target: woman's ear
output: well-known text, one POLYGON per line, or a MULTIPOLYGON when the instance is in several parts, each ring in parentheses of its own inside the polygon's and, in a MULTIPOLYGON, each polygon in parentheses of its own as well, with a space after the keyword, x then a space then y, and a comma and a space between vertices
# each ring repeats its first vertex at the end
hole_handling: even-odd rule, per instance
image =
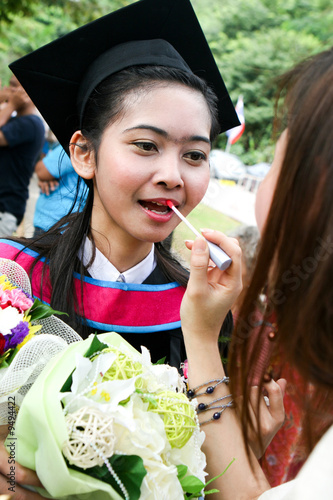
POLYGON ((71 162, 76 173, 81 177, 85 179, 92 179, 95 174, 96 165, 95 160, 95 156, 94 152, 91 147, 89 147, 88 141, 82 133, 81 131, 76 131, 71 138, 69 149, 70 153, 71 162))

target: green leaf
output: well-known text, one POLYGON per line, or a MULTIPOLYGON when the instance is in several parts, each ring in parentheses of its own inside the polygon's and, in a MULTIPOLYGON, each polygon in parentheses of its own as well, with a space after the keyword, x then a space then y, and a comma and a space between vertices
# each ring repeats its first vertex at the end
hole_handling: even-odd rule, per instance
POLYGON ((54 314, 62 315, 65 314, 68 316, 68 314, 64 312, 62 312, 55 310, 50 306, 46 304, 45 304, 38 299, 35 299, 34 303, 29 312, 29 314, 31 317, 31 321, 35 321, 39 319, 43 319, 49 317, 54 314))
POLYGON ((14 348, 12 348, 7 351, 6 362, 8 366, 10 365, 16 355, 18 351, 18 348, 16 347, 14 348))
POLYGON ((197 494, 199 495, 205 486, 205 484, 200 480, 196 477, 191 475, 190 476, 186 476, 181 479, 180 482, 184 492, 192 494, 197 494))
POLYGON ((88 349, 84 355, 84 357, 90 358, 92 356, 96 353, 101 351, 104 349, 109 347, 108 345, 102 342, 97 338, 97 335, 96 332, 91 343, 88 349))
POLYGON ((178 477, 179 480, 183 478, 186 474, 188 469, 188 467, 182 464, 181 465, 177 465, 178 477))
POLYGON ((12 349, 8 349, 0 358, 0 367, 2 368, 6 368, 9 366, 11 357, 10 355, 11 355, 13 350, 12 349))
POLYGON ((205 487, 214 481, 218 478, 224 475, 228 469, 235 460, 235 458, 233 458, 229 464, 227 466, 223 472, 206 482, 206 486, 205 487))
POLYGON ((162 358, 155 363, 153 363, 153 365, 157 365, 164 364, 166 359, 166 357, 164 357, 162 358))
POLYGON ((205 484, 195 476, 184 476, 187 471, 187 467, 183 465, 177 466, 178 474, 178 478, 180 482, 184 492, 186 500, 190 500, 194 498, 202 497, 202 492, 204 491, 205 496, 211 494, 215 493, 219 493, 219 490, 217 489, 206 490, 207 486, 212 482, 223 475, 224 475, 230 466, 235 460, 235 457, 228 465, 222 473, 216 476, 210 480, 205 484))
POLYGON ((202 491, 205 486, 203 482, 196 477, 192 475, 186 476, 187 470, 188 472, 188 467, 182 464, 181 465, 177 465, 178 477, 180 483, 185 494, 191 494, 190 498, 196 498, 200 496, 202 491))
POLYGON ((147 472, 144 467, 142 458, 134 455, 128 456, 121 455, 123 456, 114 456, 111 460, 111 464, 117 474, 123 483, 127 490, 131 500, 139 500, 140 496, 140 490, 142 482, 147 472))
MULTIPOLYGON (((115 455, 108 459, 111 466, 125 487, 131 500, 139 500, 140 496, 140 490, 142 482, 147 472, 144 467, 142 458, 135 455, 115 455)), ((120 488, 113 477, 105 464, 101 467, 97 466, 84 470, 72 465, 68 464, 69 468, 77 470, 109 484, 124 498, 124 496, 120 488)))

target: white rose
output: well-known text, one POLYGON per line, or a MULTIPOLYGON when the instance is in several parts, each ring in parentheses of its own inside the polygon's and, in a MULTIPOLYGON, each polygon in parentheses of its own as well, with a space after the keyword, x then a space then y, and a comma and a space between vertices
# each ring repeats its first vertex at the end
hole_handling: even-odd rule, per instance
POLYGON ((117 437, 117 441, 115 446, 117 450, 126 454, 136 454, 143 458, 143 460, 158 457, 163 453, 167 453, 171 448, 165 433, 163 420, 159 415, 146 410, 147 404, 142 402, 141 398, 137 394, 133 394, 130 400, 123 409, 128 412, 126 417, 121 420, 116 416, 116 412, 112 412, 115 420, 115 433, 117 437))
POLYGON ((157 498, 160 500, 184 500, 184 496, 183 491, 177 476, 177 468, 174 466, 168 466, 161 462, 155 461, 146 461, 145 466, 148 473, 144 478, 141 488, 140 500, 156 500, 157 498))

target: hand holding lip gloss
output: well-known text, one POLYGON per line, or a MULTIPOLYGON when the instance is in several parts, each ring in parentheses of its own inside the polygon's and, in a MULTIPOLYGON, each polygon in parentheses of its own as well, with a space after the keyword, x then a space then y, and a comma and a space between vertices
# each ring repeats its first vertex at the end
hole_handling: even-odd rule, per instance
MULTIPOLYGON (((220 270, 224 270, 228 268, 232 262, 231 258, 217 245, 213 243, 206 240, 209 248, 210 258, 216 265, 220 270)), ((183 215, 179 211, 170 200, 167 200, 167 204, 174 212, 193 232, 197 236, 203 237, 202 236, 183 215)))

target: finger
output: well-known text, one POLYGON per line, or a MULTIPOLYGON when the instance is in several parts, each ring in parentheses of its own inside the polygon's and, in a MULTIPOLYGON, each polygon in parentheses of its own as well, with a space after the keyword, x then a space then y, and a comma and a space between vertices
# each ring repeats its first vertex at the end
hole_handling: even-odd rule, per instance
POLYGON ((239 242, 237 239, 226 236, 225 234, 219 231, 205 228, 200 231, 206 239, 216 244, 222 248, 229 254, 229 252, 232 253, 239 251, 240 247, 239 242))
POLYGON ((240 248, 239 243, 236 239, 229 237, 218 231, 214 230, 205 229, 201 229, 203 236, 208 240, 216 244, 227 253, 232 260, 232 265, 224 271, 228 274, 237 274, 241 273, 242 253, 240 248))
POLYGON ((15 478, 17 482, 18 483, 22 485, 27 485, 37 487, 43 487, 43 486, 38 477, 36 473, 36 472, 21 465, 16 462, 15 465, 15 472, 16 478, 15 478))
MULTIPOLYGON (((186 246, 189 250, 191 250, 193 245, 193 240, 185 240, 184 242, 186 246)), ((209 271, 217 267, 215 263, 210 259, 209 262, 208 269, 209 271)))
MULTIPOLYGON (((234 238, 231 238, 218 231, 207 229, 201 229, 202 233, 206 239, 216 244, 221 248, 235 261, 240 265, 241 261, 242 254, 238 240, 234 238)), ((193 244, 193 240, 185 240, 185 244, 187 248, 191 250, 193 244)))
POLYGON ((189 287, 193 292, 197 291, 202 292, 202 287, 207 285, 207 271, 209 263, 209 253, 208 246, 204 238, 198 237, 193 243, 192 247, 190 263, 190 270, 189 287))
MULTIPOLYGON (((39 487, 43 487, 35 472, 27 468, 22 466, 15 461, 15 482, 19 484, 24 484, 39 487)), ((1 474, 6 477, 10 477, 11 470, 11 463, 9 455, 3 443, 0 443, 0 477, 2 477, 1 474)))
POLYGON ((287 383, 286 379, 280 378, 282 379, 279 379, 275 382, 279 385, 282 392, 282 396, 284 397, 286 390, 287 383))
POLYGON ((251 388, 249 396, 249 402, 248 409, 250 418, 249 427, 249 433, 248 435, 251 447, 257 459, 259 459, 263 454, 275 432, 272 426, 272 418, 257 385, 251 388), (260 432, 261 440, 259 439, 258 424, 260 424, 260 432), (260 413, 260 421, 258 419, 260 413))
POLYGON ((264 387, 267 392, 269 400, 270 407, 270 411, 273 417, 282 425, 285 417, 285 412, 284 408, 283 399, 284 394, 279 384, 272 379, 271 381, 264 384, 264 387))
MULTIPOLYGON (((259 412, 261 419, 269 412, 269 410, 265 401, 260 391, 258 386, 254 386, 250 388, 249 398, 249 402, 250 406, 253 410, 254 414, 257 416, 259 412)), ((257 422, 257 417, 255 419, 257 422)))
POLYGON ((192 250, 192 248, 194 241, 192 240, 185 240, 184 242, 186 247, 188 248, 186 249, 192 250))
MULTIPOLYGON (((257 402, 256 402, 255 403, 253 398, 251 398, 251 393, 250 393, 248 406, 250 421, 250 430, 256 434, 257 434, 258 430, 258 426, 257 409, 257 402)), ((257 401, 257 396, 255 400, 256 401, 257 401)))
POLYGON ((39 181, 38 185, 40 189, 43 194, 46 194, 45 190, 46 188, 45 181, 39 181))
POLYGON ((0 475, 0 499, 2 499, 2 495, 5 499, 8 494, 8 499, 27 500, 41 500, 45 498, 40 495, 16 484, 12 487, 11 484, 7 482, 9 478, 3 477, 5 476, 0 475), (9 490, 10 487, 14 488, 14 490, 9 490))

